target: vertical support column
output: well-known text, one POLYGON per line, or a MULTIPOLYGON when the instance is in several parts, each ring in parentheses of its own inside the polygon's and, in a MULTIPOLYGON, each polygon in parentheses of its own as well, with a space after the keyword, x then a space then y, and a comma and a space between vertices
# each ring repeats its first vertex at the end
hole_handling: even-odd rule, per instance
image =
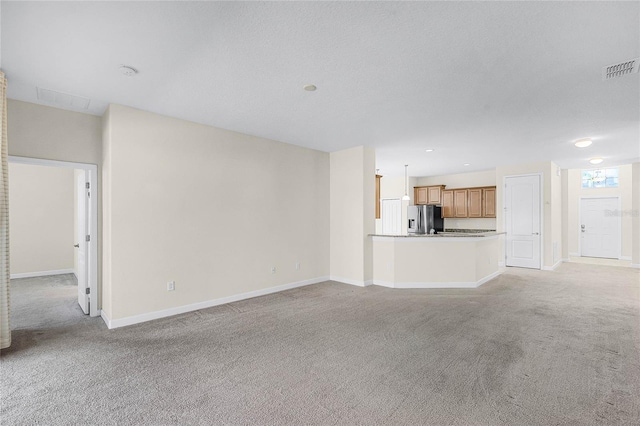
POLYGON ((360 286, 372 284, 373 270, 372 238, 367 235, 375 233, 375 151, 371 148, 361 146, 331 153, 330 158, 330 276, 332 280, 360 286))

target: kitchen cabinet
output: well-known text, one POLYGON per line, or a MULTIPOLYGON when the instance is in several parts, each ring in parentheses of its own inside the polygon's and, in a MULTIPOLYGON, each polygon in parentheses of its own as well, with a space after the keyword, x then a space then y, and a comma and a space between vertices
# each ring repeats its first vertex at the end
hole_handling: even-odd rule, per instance
POLYGON ((427 187, 415 187, 414 190, 414 205, 428 204, 428 194, 427 187))
POLYGON ((483 202, 482 198, 483 192, 482 188, 471 188, 467 190, 467 217, 472 218, 478 218, 483 217, 483 202))
POLYGON ((490 188, 482 188, 483 196, 482 194, 483 213, 483 217, 492 218, 496 218, 496 190, 495 186, 490 188))
POLYGON ((442 190, 442 218, 454 218, 454 190, 442 190))
POLYGON ((468 217, 467 201, 468 191, 467 189, 453 189, 454 205, 454 218, 463 218, 468 217))
POLYGON ((416 205, 427 204, 434 204, 438 205, 442 204, 442 193, 445 187, 444 185, 433 185, 435 186, 417 187, 414 188, 414 202, 416 205))

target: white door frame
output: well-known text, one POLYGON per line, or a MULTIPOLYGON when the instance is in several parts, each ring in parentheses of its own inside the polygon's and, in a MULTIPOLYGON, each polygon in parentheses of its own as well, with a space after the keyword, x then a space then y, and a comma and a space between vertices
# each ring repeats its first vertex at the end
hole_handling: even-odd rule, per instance
MULTIPOLYGON (((529 174, 509 175, 503 176, 502 190, 503 224, 502 229, 506 230, 506 214, 504 214, 506 207, 506 199, 505 195, 506 183, 508 178, 522 177, 533 176, 537 176, 539 180, 539 185, 540 191, 539 195, 540 203, 540 264, 540 270, 544 269, 544 239, 545 235, 544 230, 544 180, 543 173, 527 173, 529 174)), ((504 242, 505 265, 506 265, 507 243, 507 239, 505 235, 504 242)))
POLYGON ((89 213, 87 218, 90 222, 89 235, 90 235, 88 264, 89 268, 88 282, 90 290, 90 317, 100 316, 100 311, 98 308, 100 301, 100 296, 98 292, 98 240, 98 225, 97 221, 98 211, 98 199, 99 195, 97 181, 97 165, 93 164, 41 159, 35 158, 15 156, 8 156, 8 163, 45 166, 72 169, 84 169, 87 180, 90 184, 91 192, 89 213))
MULTIPOLYGON (((578 253, 581 258, 582 256, 582 249, 581 244, 582 240, 581 233, 581 227, 580 227, 582 220, 581 214, 582 214, 581 208, 582 200, 585 199, 595 199, 616 198, 618 201, 618 206, 617 208, 618 212, 622 212, 622 201, 620 195, 595 195, 591 196, 579 196, 578 201, 578 218, 577 222, 578 232, 578 253)), ((619 238, 617 252, 617 257, 619 261, 622 256, 622 219, 619 215, 618 220, 618 234, 619 238)))

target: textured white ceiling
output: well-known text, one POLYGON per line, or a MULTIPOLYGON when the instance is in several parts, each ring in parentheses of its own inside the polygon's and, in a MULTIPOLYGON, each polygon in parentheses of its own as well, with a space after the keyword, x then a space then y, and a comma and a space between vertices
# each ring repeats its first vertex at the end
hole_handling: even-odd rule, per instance
POLYGON ((375 146, 380 174, 401 176, 407 163, 412 177, 488 169, 500 165, 538 161, 555 161, 563 168, 585 168, 589 157, 604 156, 603 166, 640 160, 640 74, 602 82, 601 67, 640 56, 640 2, 143 2, 1 2, 2 67, 9 80, 8 97, 36 103, 36 86, 92 99, 89 112, 100 115, 110 102, 326 151, 333 151, 359 145, 375 146), (127 78, 117 71, 122 63, 139 69, 137 77, 127 78), (594 145, 579 151, 572 142, 581 137, 593 137, 594 145), (316 84, 317 92, 303 91, 303 84, 316 84))

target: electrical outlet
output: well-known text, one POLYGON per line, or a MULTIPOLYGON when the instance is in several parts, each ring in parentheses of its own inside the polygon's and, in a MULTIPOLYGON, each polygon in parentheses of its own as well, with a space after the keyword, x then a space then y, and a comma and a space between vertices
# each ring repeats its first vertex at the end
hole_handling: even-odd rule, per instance
POLYGON ((273 266, 271 268, 271 274, 275 274, 276 272, 276 268, 277 267, 273 266))
POLYGON ((175 289, 175 281, 171 281, 167 283, 167 291, 174 291, 175 289))
POLYGON ((300 262, 296 262, 295 265, 295 270, 300 270, 300 262))

